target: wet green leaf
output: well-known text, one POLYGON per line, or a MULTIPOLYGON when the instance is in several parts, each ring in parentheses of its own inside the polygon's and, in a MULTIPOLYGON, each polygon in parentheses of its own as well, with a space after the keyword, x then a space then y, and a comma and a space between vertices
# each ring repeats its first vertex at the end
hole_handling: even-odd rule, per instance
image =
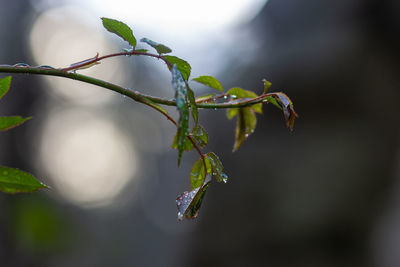
POLYGON ((264 93, 267 93, 271 85, 271 82, 270 82, 265 79, 262 80, 264 84, 264 93))
MULTIPOLYGON (((241 98, 248 98, 250 99, 259 97, 254 92, 237 87, 234 88, 230 88, 232 89, 228 90, 227 95, 232 95, 230 96, 234 99, 241 98)), ((263 114, 262 113, 262 103, 258 103, 251 106, 251 107, 255 112, 263 114)))
POLYGON ((240 108, 238 112, 236 129, 235 132, 235 142, 233 150, 234 152, 238 150, 238 149, 251 133, 253 133, 255 129, 257 121, 256 116, 253 109, 246 107, 244 108, 240 108))
POLYGON ((178 124, 177 136, 178 152, 178 166, 180 165, 182 154, 184 150, 185 140, 188 133, 189 119, 189 111, 187 97, 187 89, 186 84, 183 78, 181 73, 178 69, 176 64, 174 64, 171 71, 172 75, 172 85, 175 90, 175 94, 176 104, 180 116, 178 124))
POLYGON ((215 89, 223 93, 224 91, 222 86, 220 82, 215 78, 211 76, 200 76, 198 77, 191 80, 193 80, 203 84, 207 86, 215 89))
POLYGON ((205 156, 204 160, 200 157, 195 163, 192 168, 190 175, 191 189, 194 189, 201 186, 204 182, 207 175, 212 173, 211 172, 211 167, 209 159, 205 156))
POLYGON ((198 122, 198 111, 195 100, 194 93, 188 86, 187 88, 188 94, 188 98, 191 109, 193 119, 196 125, 198 122))
POLYGON ((33 192, 43 188, 48 188, 46 185, 40 182, 32 175, 26 172, 17 169, 1 166, 0 167, 0 191, 13 194, 13 193, 26 192, 33 192))
POLYGON ((24 123, 26 121, 32 118, 33 117, 22 118, 24 117, 18 116, 7 116, 3 117, 0 117, 0 131, 5 131, 20 125, 24 123))
POLYGON ((207 145, 208 141, 208 135, 207 133, 201 125, 197 124, 192 130, 191 134, 194 139, 200 147, 203 147, 207 145))
POLYGON ((131 28, 124 23, 120 21, 108 18, 102 18, 103 27, 106 29, 110 32, 115 34, 119 36, 126 41, 134 48, 136 47, 136 39, 133 34, 131 28))
MULTIPOLYGON (((186 151, 192 151, 190 150, 194 149, 194 147, 191 141, 187 138, 186 138, 183 145, 183 150, 186 151)), ((172 144, 171 148, 174 149, 178 149, 178 141, 177 134, 175 134, 173 143, 172 144)))
MULTIPOLYGON (((167 55, 163 57, 171 64, 172 67, 175 63, 176 64, 178 69, 181 73, 184 79, 187 81, 190 75, 191 71, 191 67, 189 63, 182 59, 175 56, 171 56, 167 55)), ((171 69, 169 65, 170 71, 171 69)))
POLYGON ((208 187, 210 183, 210 179, 201 186, 194 189, 190 191, 186 191, 178 196, 176 200, 176 202, 178 210, 178 220, 183 220, 184 218, 191 219, 197 217, 200 208, 205 194, 208 187))
POLYGON ((173 51, 170 48, 164 45, 151 40, 147 38, 143 38, 139 41, 146 43, 155 49, 156 49, 157 53, 161 55, 162 54, 170 53, 173 51))
POLYGON ((0 99, 7 93, 10 87, 12 77, 11 76, 7 76, 7 77, 0 79, 0 99))
POLYGON ((228 176, 224 173, 223 172, 223 166, 219 158, 215 153, 211 152, 210 152, 206 154, 206 157, 209 161, 210 162, 213 173, 217 179, 218 182, 222 182, 226 183, 228 179, 228 176))

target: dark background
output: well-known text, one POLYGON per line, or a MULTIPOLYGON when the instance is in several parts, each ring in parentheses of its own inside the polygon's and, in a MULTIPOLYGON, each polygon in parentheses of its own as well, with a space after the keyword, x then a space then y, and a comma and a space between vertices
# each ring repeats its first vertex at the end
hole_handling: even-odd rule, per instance
MULTIPOLYGON (((182 169, 176 169, 176 152, 167 150, 144 156, 150 159, 142 168, 152 170, 152 175, 141 174, 144 178, 134 191, 137 196, 130 195, 131 186, 127 186, 119 203, 113 206, 95 209, 80 208, 60 198, 54 190, 24 195, 0 195, 0 266, 397 266, 400 261, 400 200, 397 196, 400 190, 399 114, 397 107, 400 96, 399 54, 400 6, 397 1, 318 1, 270 0, 251 22, 237 27, 237 32, 250 32, 254 38, 238 44, 240 52, 251 46, 252 60, 245 60, 233 45, 225 69, 217 75, 226 87, 262 88, 261 78, 272 80, 272 91, 285 91, 290 96, 300 117, 292 134, 285 128, 281 112, 273 107, 264 106, 264 116, 258 116, 258 128, 237 152, 232 154, 234 122, 227 121, 223 111, 202 111, 200 117, 210 136, 209 149, 220 155, 230 179, 226 185, 213 183, 206 197, 198 219, 187 222, 176 222, 174 197, 187 188, 187 174, 196 155, 188 154, 182 169)), ((27 75, 13 75, 12 91, 0 104, 1 114, 34 115, 36 127, 25 125, 0 135, 0 164, 23 169, 36 174, 42 172, 35 164, 35 139, 46 115, 38 111, 37 100, 47 96, 45 85, 40 78, 27 75)), ((0 1, 0 63, 32 62, 27 36, 35 15, 34 1, 0 1)), ((120 111, 147 110, 125 100, 120 111)), ((140 77, 145 89, 148 78, 145 69, 140 77)), ((173 127, 169 127, 166 140, 173 135, 173 127)), ((51 178, 40 177, 51 185, 51 178)), ((165 123, 155 115, 156 123, 165 123)))

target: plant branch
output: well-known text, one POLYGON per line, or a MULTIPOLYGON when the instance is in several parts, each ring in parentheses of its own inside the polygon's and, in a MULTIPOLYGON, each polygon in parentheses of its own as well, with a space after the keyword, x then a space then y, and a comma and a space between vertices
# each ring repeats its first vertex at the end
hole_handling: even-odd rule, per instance
MULTIPOLYGON (((75 80, 99 86, 121 94, 139 102, 143 103, 146 99, 158 104, 170 106, 176 106, 175 100, 161 98, 140 93, 140 92, 125 88, 109 82, 92 77, 72 72, 67 72, 60 69, 55 69, 48 66, 31 67, 25 64, 18 64, 18 66, 6 65, 0 65, 0 73, 18 73, 42 75, 52 76, 56 76, 75 80)), ((217 109, 236 108, 245 107, 264 102, 266 101, 265 97, 274 95, 276 93, 269 93, 267 94, 263 94, 257 97, 257 98, 233 101, 222 103, 196 103, 197 108, 210 109, 217 109)), ((89 63, 93 65, 93 62, 89 63)))

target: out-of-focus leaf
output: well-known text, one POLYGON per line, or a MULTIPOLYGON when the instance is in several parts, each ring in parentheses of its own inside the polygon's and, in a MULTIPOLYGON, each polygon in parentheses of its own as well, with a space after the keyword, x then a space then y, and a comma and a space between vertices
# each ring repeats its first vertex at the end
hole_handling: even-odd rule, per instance
POLYGON ((210 152, 206 154, 206 157, 209 161, 211 165, 213 173, 217 179, 218 182, 222 182, 226 183, 228 179, 228 176, 224 173, 223 172, 223 166, 219 158, 215 153, 211 152, 210 152))
POLYGON ((176 200, 176 202, 178 210, 178 220, 183 220, 184 218, 191 219, 197 217, 200 208, 205 194, 208 187, 210 183, 210 180, 204 182, 202 186, 196 188, 190 191, 186 191, 178 196, 176 200))
POLYGON ((256 116, 253 109, 246 107, 244 108, 239 108, 238 112, 236 129, 235 132, 235 142, 233 150, 234 152, 238 150, 238 149, 251 133, 253 133, 255 129, 257 121, 256 116))
POLYGON ((162 54, 170 53, 173 51, 170 48, 164 45, 151 40, 147 38, 143 38, 139 41, 146 43, 155 49, 156 49, 157 53, 161 55, 162 54))
POLYGON ((103 26, 110 32, 115 34, 119 36, 126 41, 134 48, 136 47, 136 40, 130 27, 128 26, 124 23, 120 21, 108 18, 102 18, 102 20, 103 26))
MULTIPOLYGON (((235 99, 240 98, 247 98, 251 99, 259 97, 254 93, 254 92, 237 87, 233 88, 232 88, 225 94, 230 95, 231 95, 231 97, 235 99)), ((250 108, 252 108, 255 112, 263 114, 262 113, 262 103, 258 103, 251 106, 250 108)))
POLYGON ((198 77, 191 80, 193 80, 203 84, 207 86, 215 89, 223 93, 224 91, 222 86, 220 82, 215 78, 211 76, 200 76, 198 77))
POLYGON ((26 121, 32 118, 33 117, 22 118, 24 117, 18 116, 3 116, 5 117, 0 117, 0 131, 5 131, 20 125, 24 123, 26 121))
MULTIPOLYGON (((183 146, 183 150, 186 151, 190 151, 195 148, 194 147, 191 141, 187 138, 186 138, 184 143, 183 146)), ((177 133, 174 137, 174 140, 171 147, 173 149, 178 149, 178 142, 177 133)))
POLYGON ((193 119, 196 125, 198 122, 198 111, 195 100, 194 93, 188 86, 187 88, 188 94, 188 98, 191 109, 193 119))
POLYGON ((238 110, 240 109, 237 108, 231 108, 226 110, 226 115, 229 120, 236 116, 238 114, 238 110))
POLYGON ((204 182, 208 174, 211 174, 211 167, 209 159, 205 156, 204 160, 200 157, 195 163, 192 168, 190 175, 191 189, 194 189, 201 186, 204 182))
POLYGON ((48 188, 46 185, 40 182, 32 175, 26 172, 17 169, 1 166, 0 167, 0 191, 13 194, 13 193, 26 192, 33 192, 43 188, 48 188))
MULTIPOLYGON (((185 80, 187 81, 190 75, 191 71, 191 67, 189 63, 182 59, 175 56, 171 56, 167 55, 163 57, 171 64, 172 67, 175 64, 185 80)), ((170 66, 169 67, 170 69, 170 66)))
POLYGON ((180 165, 182 154, 184 150, 184 146, 187 133, 188 135, 189 115, 189 110, 187 100, 187 91, 186 84, 183 78, 181 73, 178 69, 176 64, 174 64, 171 71, 172 75, 172 85, 175 90, 176 105, 180 116, 178 124, 177 136, 178 152, 178 166, 180 165))
POLYGON ((276 93, 276 100, 281 104, 285 119, 286 125, 290 130, 291 131, 293 131, 294 122, 298 115, 294 110, 293 104, 289 97, 285 94, 280 92, 278 93, 276 93))
POLYGON ((7 77, 0 79, 0 99, 7 93, 10 87, 12 77, 11 76, 7 76, 7 77))
POLYGON ((207 133, 201 125, 197 124, 192 130, 191 134, 200 147, 203 147, 207 145, 208 141, 208 135, 207 133))
POLYGON ((262 80, 264 84, 264 93, 267 93, 271 85, 271 82, 270 82, 265 79, 262 80))

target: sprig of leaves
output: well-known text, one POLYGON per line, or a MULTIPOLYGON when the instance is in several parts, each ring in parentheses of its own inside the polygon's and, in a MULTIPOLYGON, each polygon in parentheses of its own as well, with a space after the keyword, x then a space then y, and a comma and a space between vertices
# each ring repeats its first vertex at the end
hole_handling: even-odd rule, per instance
MULTIPOLYGON (((190 189, 179 195, 176 200, 179 221, 185 218, 191 219, 197 216, 205 194, 212 180, 225 183, 228 179, 220 159, 214 152, 202 152, 208 143, 209 138, 207 132, 199 123, 199 108, 226 108, 226 115, 228 119, 237 118, 233 151, 237 150, 254 131, 257 124, 256 113, 263 114, 262 103, 270 103, 282 110, 287 127, 292 131, 295 120, 298 116, 294 109, 293 103, 287 95, 281 92, 269 92, 271 85, 270 81, 264 80, 264 89, 262 94, 258 95, 254 92, 237 87, 232 88, 225 92, 221 83, 214 77, 207 75, 202 75, 191 80, 216 90, 218 94, 214 93, 196 97, 196 90, 191 88, 189 81, 191 73, 191 67, 188 62, 174 55, 166 55, 173 51, 165 45, 146 38, 139 39, 144 43, 155 49, 157 54, 152 53, 145 49, 136 49, 136 39, 131 28, 123 22, 108 18, 101 18, 104 27, 108 31, 118 36, 129 43, 129 48, 123 48, 124 52, 101 56, 97 55, 93 58, 72 64, 71 66, 63 69, 46 69, 46 73, 40 67, 33 68, 28 65, 22 70, 19 65, 12 66, 13 72, 20 72, 53 75, 74 79, 98 85, 125 95, 158 111, 174 124, 178 128, 171 147, 178 150, 178 166, 180 165, 182 157, 184 151, 196 150, 200 157, 193 164, 190 174, 190 189), (99 63, 103 59, 125 55, 148 56, 160 59, 165 62, 171 73, 172 87, 176 96, 174 101, 145 95, 90 77, 68 72, 78 70, 99 63), (175 105, 179 114, 177 122, 161 105, 175 105), (190 117, 190 112, 194 121, 190 130, 190 117)), ((32 175, 17 169, 0 166, 0 190, 7 193, 26 192, 48 187, 36 180, 32 175)), ((0 131, 8 130, 21 124, 30 119, 31 117, 24 118, 20 116, 0 117, 0 131)), ((0 79, 0 99, 8 92, 11 81, 11 77, 0 79)))

